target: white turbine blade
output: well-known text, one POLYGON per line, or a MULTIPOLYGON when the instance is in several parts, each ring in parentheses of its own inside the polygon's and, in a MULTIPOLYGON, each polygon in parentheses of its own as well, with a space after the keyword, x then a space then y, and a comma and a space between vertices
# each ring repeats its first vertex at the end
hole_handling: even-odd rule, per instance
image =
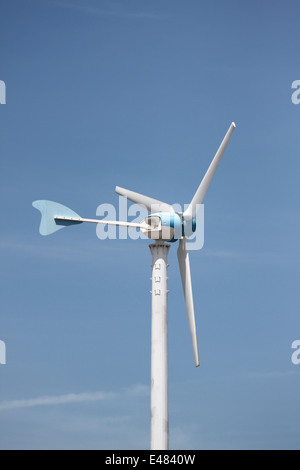
POLYGON ((64 221, 68 222, 68 221, 75 224, 78 223, 89 222, 87 223, 107 224, 111 225, 122 226, 140 228, 145 228, 149 227, 150 228, 147 224, 143 223, 139 224, 140 223, 134 223, 119 221, 113 221, 94 219, 81 218, 67 217, 54 217, 55 221, 59 225, 61 221, 62 226, 64 221))
POLYGON ((126 189, 116 186, 115 191, 118 194, 125 197, 131 201, 144 207, 150 212, 154 213, 155 212, 175 212, 172 206, 168 204, 158 200, 126 189))
POLYGON ((186 306, 189 325, 195 362, 196 367, 200 366, 199 359, 198 348, 197 341, 195 319, 193 298, 191 277, 189 257, 189 254, 187 250, 186 238, 185 237, 180 240, 178 249, 177 253, 179 264, 182 283, 185 299, 186 306))
POLYGON ((184 213, 184 217, 187 221, 193 219, 196 215, 197 209, 197 205, 200 205, 202 202, 215 173, 223 155, 231 136, 236 126, 234 122, 233 122, 230 127, 225 136, 219 148, 208 169, 187 210, 184 213))

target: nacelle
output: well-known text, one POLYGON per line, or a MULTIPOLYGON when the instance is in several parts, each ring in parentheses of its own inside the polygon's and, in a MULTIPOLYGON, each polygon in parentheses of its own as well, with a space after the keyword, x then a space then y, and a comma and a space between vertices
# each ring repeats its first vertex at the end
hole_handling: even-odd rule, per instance
POLYGON ((155 213, 146 218, 144 222, 145 224, 145 228, 141 228, 142 233, 151 239, 158 240, 162 240, 172 242, 176 241, 184 236, 190 237, 196 229, 196 220, 184 221, 182 215, 178 213, 163 212, 159 213, 155 213))

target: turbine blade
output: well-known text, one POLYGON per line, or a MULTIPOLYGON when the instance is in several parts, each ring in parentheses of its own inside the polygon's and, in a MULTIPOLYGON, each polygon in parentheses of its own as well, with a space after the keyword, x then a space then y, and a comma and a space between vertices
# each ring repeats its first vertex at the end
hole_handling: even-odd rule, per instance
POLYGON ((232 134, 236 126, 234 122, 233 122, 227 132, 219 148, 208 169, 189 206, 184 213, 184 218, 187 220, 191 220, 196 216, 197 210, 197 205, 201 204, 203 200, 214 175, 223 155, 232 134))
POLYGON ((125 197, 131 201, 142 206, 147 208, 148 211, 152 213, 159 212, 175 212, 172 206, 168 204, 158 200, 126 189, 116 186, 115 191, 118 194, 125 197))
POLYGON ((179 264, 182 283, 185 299, 186 306, 189 325, 195 362, 196 367, 200 366, 199 359, 198 348, 197 341, 195 319, 193 298, 191 276, 190 268, 189 255, 186 244, 187 242, 186 236, 180 240, 178 249, 177 253, 179 264))

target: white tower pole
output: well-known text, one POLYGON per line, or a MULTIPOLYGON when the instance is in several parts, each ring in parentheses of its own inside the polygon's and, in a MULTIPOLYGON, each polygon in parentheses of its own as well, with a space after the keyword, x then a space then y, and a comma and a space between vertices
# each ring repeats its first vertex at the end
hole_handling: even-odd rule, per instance
POLYGON ((152 255, 152 306, 151 329, 151 434, 150 450, 169 450, 169 421, 168 398, 168 309, 167 270, 168 266, 167 262, 167 258, 170 246, 162 242, 157 242, 154 244, 149 245, 152 255))

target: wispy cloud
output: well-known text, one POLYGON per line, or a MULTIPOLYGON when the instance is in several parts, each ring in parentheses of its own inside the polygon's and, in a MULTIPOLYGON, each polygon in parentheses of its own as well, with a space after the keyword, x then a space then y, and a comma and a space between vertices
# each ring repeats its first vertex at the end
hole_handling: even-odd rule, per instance
POLYGON ((144 249, 142 244, 130 243, 132 240, 113 240, 110 245, 108 240, 100 240, 95 236, 92 241, 91 238, 77 242, 76 240, 68 243, 60 238, 56 244, 48 243, 42 238, 37 242, 33 242, 27 237, 18 239, 16 238, 0 237, 0 250, 3 254, 12 253, 26 257, 31 256, 48 259, 57 259, 67 261, 98 264, 100 257, 103 264, 104 259, 111 260, 111 252, 118 253, 130 250, 144 249))
POLYGON ((57 1, 52 2, 61 7, 80 11, 84 13, 89 14, 100 16, 106 16, 123 18, 142 19, 158 20, 162 19, 160 15, 151 12, 141 11, 125 11, 121 8, 119 4, 112 4, 112 7, 109 9, 104 9, 83 4, 81 5, 67 2, 57 1))
POLYGON ((95 392, 93 393, 69 394, 57 396, 47 396, 30 399, 20 400, 5 401, 0 403, 0 410, 5 410, 22 408, 26 408, 38 406, 60 405, 65 404, 85 402, 100 401, 110 398, 114 395, 110 393, 100 392, 95 392))
POLYGON ((126 395, 127 396, 144 396, 149 394, 149 387, 141 384, 137 384, 120 392, 105 392, 101 391, 84 393, 78 393, 80 394, 73 393, 55 396, 45 396, 27 399, 4 401, 0 403, 0 411, 41 406, 45 406, 62 405, 76 403, 86 403, 107 400, 126 395))
MULTIPOLYGON (((27 240, 23 239, 17 240, 12 238, 11 240, 1 237, 0 240, 0 251, 2 250, 6 252, 12 251, 27 256, 37 256, 45 258, 56 259, 61 259, 69 261, 73 260, 80 261, 84 261, 86 260, 91 261, 92 257, 87 255, 92 255, 91 250, 91 246, 87 247, 85 246, 86 250, 82 249, 80 252, 74 243, 73 247, 69 244, 70 245, 61 244, 61 246, 45 245, 41 243, 33 243, 27 240), (83 254, 85 250, 85 254, 83 254)), ((93 248, 94 252, 97 252, 96 248, 93 243, 93 248)))

